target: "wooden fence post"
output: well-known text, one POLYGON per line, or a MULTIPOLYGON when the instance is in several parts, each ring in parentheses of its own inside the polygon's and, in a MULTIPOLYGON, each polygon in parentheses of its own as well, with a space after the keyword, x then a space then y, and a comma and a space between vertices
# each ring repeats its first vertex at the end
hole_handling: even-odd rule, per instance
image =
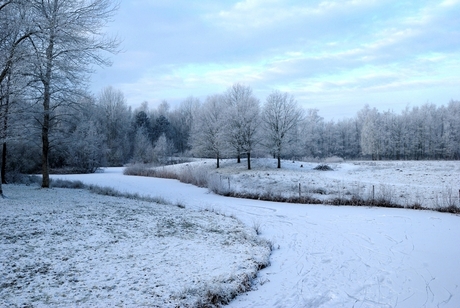
POLYGON ((376 186, 372 185, 372 202, 374 205, 375 201, 374 203, 375 197, 375 187, 376 186))

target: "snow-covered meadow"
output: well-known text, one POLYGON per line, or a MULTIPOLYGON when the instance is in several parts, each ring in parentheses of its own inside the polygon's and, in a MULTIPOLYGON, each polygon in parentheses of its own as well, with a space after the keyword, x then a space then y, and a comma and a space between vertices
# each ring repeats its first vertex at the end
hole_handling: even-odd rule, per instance
MULTIPOLYGON (((216 195, 203 188, 199 188, 173 180, 122 175, 122 168, 110 168, 101 173, 82 175, 59 175, 54 178, 77 179, 89 184, 113 187, 121 191, 153 196, 161 196, 175 204, 182 204, 198 219, 207 212, 202 209, 212 209, 224 215, 213 216, 226 232, 216 234, 221 237, 236 227, 219 220, 226 219, 233 223, 235 217, 246 225, 246 232, 254 231, 256 226, 262 237, 272 242, 275 248, 270 257, 270 266, 260 271, 254 282, 253 290, 238 296, 230 303, 231 307, 460 307, 460 216, 452 214, 406 209, 290 204, 224 197, 216 195)), ((368 194, 369 187, 384 185, 397 198, 423 201, 436 206, 436 199, 450 189, 457 194, 460 187, 460 162, 356 162, 331 164, 334 171, 312 171, 315 164, 284 161, 282 170, 275 169, 275 161, 263 159, 253 163, 253 170, 244 172, 244 161, 241 167, 229 161, 223 163, 220 172, 224 181, 229 176, 231 188, 251 191, 265 189, 277 190, 286 193, 298 193, 298 183, 302 184, 303 192, 325 196, 354 193, 353 188, 368 194)), ((83 249, 74 257, 86 271, 88 283, 101 289, 105 284, 101 275, 116 276, 111 282, 114 288, 100 293, 100 304, 113 304, 109 296, 125 300, 124 306, 151 305, 158 303, 145 301, 144 293, 130 293, 132 288, 138 288, 148 293, 156 288, 144 277, 134 287, 128 277, 145 275, 146 261, 141 258, 136 263, 125 257, 115 270, 104 262, 105 254, 96 255, 92 262, 78 256, 93 256, 92 251, 83 249), (96 274, 90 271, 91 266, 100 270, 96 274)), ((192 262, 200 276, 212 283, 209 268, 216 265, 214 259, 221 258, 224 265, 218 265, 217 276, 238 273, 238 269, 229 265, 229 260, 221 256, 229 254, 205 243, 192 262)), ((146 230, 143 237, 147 244, 134 246, 139 256, 147 256, 154 251, 156 268, 164 274, 156 276, 165 288, 164 294, 177 294, 177 281, 184 273, 171 271, 158 249, 165 249, 169 242, 163 246, 153 247, 148 245, 149 234, 146 230)), ((37 273, 35 284, 40 285, 39 294, 51 294, 56 291, 53 278, 45 284, 37 273)), ((116 234, 131 224, 128 216, 118 215, 112 232, 116 234)), ((128 199, 112 199, 100 212, 110 211, 111 203, 116 207, 132 208, 128 199)), ((58 202, 45 209, 58 211, 63 218, 71 211, 73 202, 62 208, 58 202)), ((79 191, 80 197, 74 203, 84 207, 85 202, 103 197, 79 191)), ((67 285, 66 298, 82 296, 79 306, 84 306, 86 297, 72 289, 71 280, 67 285)), ((205 167, 212 168, 214 161, 208 160, 173 168, 205 167)), ((136 201, 141 209, 134 217, 141 220, 153 207, 136 201)), ((235 245, 237 253, 254 257, 258 254, 235 245)), ((92 247, 96 238, 85 237, 80 244, 92 247)), ((50 261, 34 259, 30 253, 30 264, 49 264, 50 261)), ((182 249, 177 249, 175 260, 187 259, 182 249)), ((130 238, 135 232, 124 234, 125 248, 129 248, 130 238)), ((206 227, 195 235, 195 239, 208 236, 206 227)), ((15 211, 18 221, 29 214, 15 211)), ((21 198, 21 192, 14 192, 14 201, 21 198)), ((51 229, 53 225, 44 221, 43 227, 51 229)), ((28 245, 20 249, 42 249, 28 245)), ((157 233, 165 228, 154 224, 157 233)), ((75 302, 69 299, 64 306, 75 302)), ((2 202, 8 205, 12 198, 2 202)), ((10 194, 8 185, 4 193, 10 194)), ((192 279, 190 287, 195 287, 192 279)))
POLYGON ((369 161, 335 162, 327 163, 334 171, 323 171, 313 170, 319 163, 292 161, 283 161, 281 170, 276 168, 276 159, 253 159, 252 170, 248 171, 245 163, 236 164, 234 159, 221 161, 221 169, 215 170, 215 161, 204 161, 181 165, 164 167, 172 170, 193 168, 198 169, 205 169, 219 176, 220 185, 224 188, 240 194, 268 194, 289 197, 306 196, 321 200, 325 200, 337 198, 349 199, 353 196, 365 199, 382 198, 404 207, 411 207, 415 204, 434 209, 452 204, 459 206, 460 188, 460 163, 456 161, 369 161))
POLYGON ((258 238, 254 229, 244 225, 235 218, 222 215, 212 210, 197 211, 172 205, 157 204, 143 201, 96 195, 85 190, 59 189, 42 190, 37 187, 7 185, 8 199, 3 200, 0 216, 0 307, 105 307, 109 306, 132 307, 158 307, 197 306, 228 301, 238 293, 248 289, 259 268, 267 265, 270 252, 269 243, 258 238))

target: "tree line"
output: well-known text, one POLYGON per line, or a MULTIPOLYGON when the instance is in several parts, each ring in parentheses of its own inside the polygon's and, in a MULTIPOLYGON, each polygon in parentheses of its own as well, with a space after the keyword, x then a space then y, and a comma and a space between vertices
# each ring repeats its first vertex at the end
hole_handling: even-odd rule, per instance
MULTIPOLYGON (((253 94, 249 86, 235 84, 222 93, 208 96, 202 103, 198 98, 189 97, 173 110, 165 100, 157 108, 151 109, 146 102, 134 110, 128 106, 122 92, 111 87, 105 88, 96 97, 87 97, 78 102, 79 108, 60 109, 59 120, 54 123, 50 132, 50 153, 49 162, 51 171, 92 172, 103 166, 119 166, 129 163, 171 163, 178 157, 214 157, 218 168, 220 159, 233 157, 239 161, 245 157, 249 170, 252 155, 276 157, 281 168, 281 158, 294 159, 313 158, 320 159, 336 156, 346 159, 383 159, 406 160, 437 159, 460 159, 460 102, 452 101, 446 106, 438 107, 430 103, 406 109, 398 114, 392 111, 381 112, 366 105, 352 118, 335 121, 327 121, 319 115, 318 109, 302 109, 292 95, 274 90, 262 104, 253 94)), ((8 150, 3 160, 6 171, 28 173, 39 172, 41 163, 40 148, 40 130, 29 123, 33 120, 34 112, 12 113, 15 125, 8 125, 8 150)))
POLYGON ((336 121, 327 121, 319 115, 319 109, 302 109, 290 93, 274 91, 262 102, 254 96, 251 87, 236 83, 223 92, 210 95, 203 101, 193 97, 187 98, 173 110, 166 101, 151 110, 146 102, 134 110, 128 106, 122 92, 109 86, 94 96, 87 91, 87 84, 92 65, 109 65, 103 52, 116 53, 118 44, 117 39, 106 37, 102 30, 118 8, 110 0, 87 0, 81 1, 59 0, 0 0, 0 134, 2 154, 1 177, 4 184, 8 174, 42 172, 42 187, 49 187, 49 172, 93 172, 104 166, 119 166, 129 163, 171 163, 176 156, 215 157, 217 168, 221 158, 246 158, 247 168, 251 169, 251 156, 270 156, 276 158, 281 168, 281 159, 323 158, 337 156, 347 159, 460 159, 460 102, 452 101, 445 106, 426 104, 406 109, 399 113, 364 106, 355 117, 336 121))

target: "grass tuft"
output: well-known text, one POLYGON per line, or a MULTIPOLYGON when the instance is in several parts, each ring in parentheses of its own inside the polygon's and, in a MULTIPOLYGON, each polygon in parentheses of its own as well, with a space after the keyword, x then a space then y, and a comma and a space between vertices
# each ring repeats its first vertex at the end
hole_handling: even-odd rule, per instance
POLYGON ((260 221, 253 221, 253 222, 252 226, 256 234, 259 235, 262 233, 261 225, 260 221))
POLYGON ((164 198, 160 196, 151 197, 151 196, 140 195, 136 193, 131 193, 121 192, 113 188, 107 186, 89 185, 88 188, 90 192, 101 195, 117 197, 121 197, 131 199, 143 201, 156 203, 166 205, 172 205, 172 203, 168 201, 164 198))

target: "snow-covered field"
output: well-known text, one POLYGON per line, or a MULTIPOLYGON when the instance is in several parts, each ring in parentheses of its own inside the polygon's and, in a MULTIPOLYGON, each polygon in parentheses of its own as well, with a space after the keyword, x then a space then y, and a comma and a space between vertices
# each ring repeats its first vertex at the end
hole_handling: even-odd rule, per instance
POLYGON ((8 199, 2 200, 0 218, 0 307, 105 307, 109 306, 132 307, 162 307, 195 306, 215 300, 213 296, 231 296, 248 287, 259 267, 267 263, 270 251, 266 244, 256 237, 255 230, 244 225, 235 218, 224 216, 212 211, 200 211, 134 200, 96 195, 83 190, 59 189, 43 190, 36 187, 7 185, 8 199))
MULTIPOLYGON (((162 197, 174 203, 184 204, 190 211, 211 208, 228 216, 234 216, 249 226, 260 226, 261 236, 273 242, 275 247, 270 258, 271 265, 261 271, 255 281, 254 290, 238 296, 230 303, 229 307, 460 307, 460 216, 451 214, 404 209, 288 204, 222 197, 196 187, 173 180, 128 176, 122 175, 122 168, 111 168, 102 173, 86 175, 68 175, 55 177, 80 180, 86 183, 113 187, 122 191, 162 197)), ((269 189, 292 194, 300 181, 306 192, 314 194, 322 187, 326 195, 354 193, 353 182, 364 192, 370 187, 383 185, 400 198, 421 200, 436 205, 435 195, 444 194, 449 187, 456 194, 460 188, 460 162, 358 162, 331 164, 335 171, 322 172, 311 170, 316 164, 284 161, 282 170, 276 170, 274 160, 261 160, 253 163, 253 170, 243 173, 244 165, 236 167, 231 161, 224 162, 220 171, 223 177, 230 176, 230 185, 236 189, 269 189)), ((132 271, 141 271, 142 264, 128 262, 120 265, 118 271, 101 269, 101 272, 119 273, 117 283, 128 285, 123 279, 132 271)), ((124 288, 107 291, 99 303, 110 303, 109 295, 135 300, 129 292, 130 285, 124 288)), ((165 284, 171 293, 175 293, 177 284, 168 284, 178 276, 164 268, 165 284)), ((208 274, 208 259, 196 258, 197 273, 208 274)), ((216 249, 202 249, 202 255, 221 256, 216 249)), ((139 255, 147 254, 150 246, 137 245, 139 255)), ((101 280, 90 274, 92 284, 102 288, 101 280)), ((126 219, 119 216, 118 227, 123 228, 126 219)), ((156 287, 146 282, 143 290, 151 290, 156 287)), ((50 292, 54 289, 45 284, 41 292, 50 292)), ((214 161, 202 161, 197 164, 212 166, 214 161)), ((41 264, 38 260, 31 258, 31 264, 41 264)), ((100 198, 89 194, 87 199, 100 198)), ((181 259, 183 254, 177 252, 177 258, 181 259)), ((228 274, 228 263, 226 267, 223 271, 228 274)), ((129 233, 124 241, 129 243, 129 233)), ((83 250, 81 254, 93 255, 83 250)), ((140 220, 144 214, 136 215, 140 220)), ((4 187, 7 195, 9 187, 4 187)), ((58 212, 61 207, 54 206, 58 212)), ((116 202, 124 203, 125 199, 116 202)))
MULTIPOLYGON (((336 198, 348 198, 356 196, 366 199, 372 199, 372 190, 376 199, 381 197, 388 198, 393 202, 405 207, 409 207, 416 203, 428 208, 434 208, 448 205, 451 201, 459 206, 460 188, 460 161, 358 161, 347 163, 332 163, 328 164, 334 171, 320 171, 314 170, 318 163, 290 161, 283 161, 281 170, 276 168, 276 159, 255 159, 252 164, 253 169, 248 172, 246 163, 236 164, 234 160, 224 160, 221 164, 222 168, 215 172, 221 175, 222 185, 229 186, 232 191, 243 193, 266 192, 287 197, 298 196, 300 183, 300 195, 305 195, 322 200, 336 198)), ((213 160, 194 163, 195 167, 208 168, 216 165, 213 160)), ((188 168, 185 165, 181 167, 172 166, 168 168, 188 168)))

